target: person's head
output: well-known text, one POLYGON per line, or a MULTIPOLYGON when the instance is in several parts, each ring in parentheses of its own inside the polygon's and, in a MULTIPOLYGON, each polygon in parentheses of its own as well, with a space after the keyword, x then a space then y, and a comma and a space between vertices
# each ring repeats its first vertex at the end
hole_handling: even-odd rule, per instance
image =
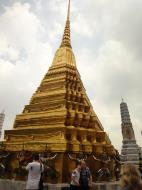
POLYGON ((139 171, 137 170, 139 169, 135 168, 137 167, 131 164, 126 164, 122 166, 121 171, 121 185, 122 187, 129 186, 129 187, 138 185, 142 182, 139 180, 141 180, 139 171))
POLYGON ((38 161, 39 161, 39 154, 34 154, 33 156, 33 160, 38 161))
POLYGON ((76 165, 77 170, 80 171, 81 169, 81 163, 79 162, 77 162, 76 165))
POLYGON ((81 168, 86 168, 86 162, 83 160, 81 160, 81 168))

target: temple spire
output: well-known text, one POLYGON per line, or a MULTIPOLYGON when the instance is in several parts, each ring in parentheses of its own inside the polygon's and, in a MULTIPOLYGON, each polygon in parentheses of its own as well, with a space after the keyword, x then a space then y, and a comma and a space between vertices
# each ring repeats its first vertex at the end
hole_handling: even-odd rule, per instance
POLYGON ((67 18, 65 27, 63 36, 61 44, 60 48, 61 47, 67 47, 71 48, 70 32, 70 0, 69 0, 68 7, 67 18))
POLYGON ((70 20, 70 0, 69 0, 68 7, 67 20, 70 20))
POLYGON ((120 110, 122 123, 131 123, 130 115, 129 112, 127 104, 125 103, 123 99, 122 100, 122 101, 120 105, 120 110))

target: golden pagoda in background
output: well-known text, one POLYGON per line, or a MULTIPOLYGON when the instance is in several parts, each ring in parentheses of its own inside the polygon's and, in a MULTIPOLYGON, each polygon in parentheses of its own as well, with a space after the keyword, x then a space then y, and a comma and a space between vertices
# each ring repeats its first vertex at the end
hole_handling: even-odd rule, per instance
MULTIPOLYGON (((14 168, 18 167, 19 162, 16 161, 18 155, 23 151, 32 153, 37 152, 41 153, 46 151, 52 155, 57 154, 56 158, 52 160, 54 167, 59 174, 57 182, 67 182, 68 180, 69 174, 75 166, 75 160, 81 159, 81 156, 86 159, 87 163, 92 170, 96 171, 100 168, 102 163, 96 158, 100 158, 104 153, 111 158, 115 155, 115 151, 98 118, 94 111, 87 95, 76 66, 75 56, 72 49, 70 37, 70 0, 69 1, 67 19, 61 44, 54 57, 52 64, 43 79, 40 85, 32 97, 29 104, 25 106, 24 110, 21 114, 16 116, 13 130, 5 130, 4 140, 1 145, 5 148, 2 151, 8 152, 12 154, 9 159, 9 167, 14 168)), ((113 168, 114 162, 110 162, 109 167, 113 168)))

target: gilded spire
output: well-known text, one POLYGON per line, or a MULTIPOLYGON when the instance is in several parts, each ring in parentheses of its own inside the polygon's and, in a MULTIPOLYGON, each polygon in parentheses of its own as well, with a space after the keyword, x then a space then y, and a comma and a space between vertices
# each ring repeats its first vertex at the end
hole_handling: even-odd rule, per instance
POLYGON ((70 20, 70 0, 69 0, 68 7, 67 20, 70 20))
POLYGON ((61 44, 60 48, 61 47, 70 47, 71 48, 70 32, 70 0, 69 0, 68 7, 67 18, 65 27, 63 36, 61 44))

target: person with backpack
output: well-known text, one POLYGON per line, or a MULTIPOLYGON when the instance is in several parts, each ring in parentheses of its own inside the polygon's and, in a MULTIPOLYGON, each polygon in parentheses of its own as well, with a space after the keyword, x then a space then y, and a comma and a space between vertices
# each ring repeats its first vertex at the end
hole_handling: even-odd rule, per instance
POLYGON ((80 189, 83 190, 89 190, 90 188, 91 185, 92 187, 92 176, 90 170, 87 166, 85 161, 83 160, 82 159, 81 164, 80 179, 80 189))
POLYGON ((77 166, 76 167, 73 171, 71 175, 71 181, 70 186, 70 190, 80 190, 80 183, 79 182, 80 178, 80 174, 81 166, 80 162, 77 162, 77 166))
POLYGON ((41 184, 41 180, 43 179, 41 179, 44 168, 42 163, 40 162, 39 158, 39 154, 35 154, 34 156, 33 154, 33 162, 29 163, 26 167, 26 170, 28 170, 28 178, 26 186, 26 190, 40 190, 38 189, 42 190, 43 188, 42 186, 42 188, 40 187, 44 184, 41 184))

